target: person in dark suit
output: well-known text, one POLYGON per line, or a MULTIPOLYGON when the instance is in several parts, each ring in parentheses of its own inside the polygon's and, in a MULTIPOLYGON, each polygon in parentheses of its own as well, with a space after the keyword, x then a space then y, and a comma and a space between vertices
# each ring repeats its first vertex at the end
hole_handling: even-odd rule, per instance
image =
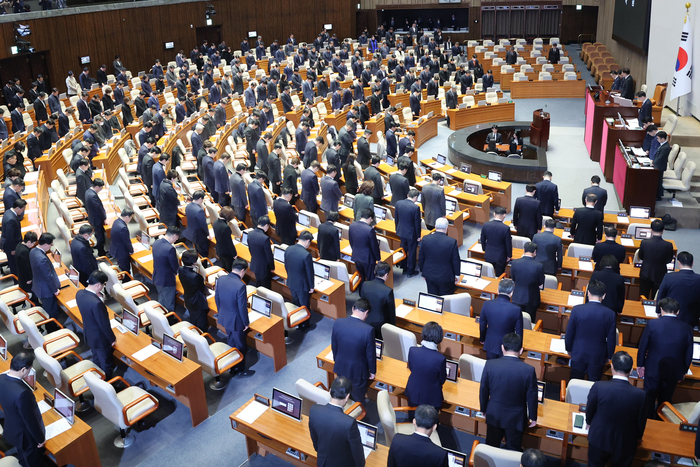
POLYGON ((266 233, 270 226, 270 218, 266 215, 258 218, 257 227, 248 233, 248 246, 251 257, 251 262, 250 267, 256 278, 256 286, 271 289, 272 274, 275 268, 270 239, 266 233))
POLYGON ((600 303, 605 296, 606 286, 602 282, 590 281, 587 288, 588 303, 581 305, 574 306, 566 330, 565 338, 566 350, 571 356, 571 379, 583 379, 587 373, 589 381, 600 381, 604 366, 613 355, 616 343, 616 317, 613 311, 600 303))
MULTIPOLYGON (((455 85, 452 85, 449 91, 445 92, 446 108, 449 109, 456 109, 459 103, 455 85)), ((449 116, 447 116, 447 126, 449 127, 450 123, 449 116)))
POLYGON ((518 55, 513 46, 511 46, 509 51, 506 54, 506 64, 509 65, 514 65, 516 64, 518 55))
POLYGON ((586 197, 586 204, 584 208, 580 208, 575 211, 571 223, 570 234, 576 244, 595 245, 597 241, 602 240, 603 228, 603 212, 595 209, 595 204, 597 199, 595 194, 589 193, 586 197))
POLYGON ((222 206, 228 206, 230 203, 230 188, 228 171, 226 165, 230 162, 231 158, 230 153, 225 152, 220 155, 217 161, 214 162, 213 169, 214 187, 215 191, 213 192, 214 200, 222 206))
POLYGON ((225 206, 220 210, 218 219, 213 224, 213 228, 216 241, 216 254, 220 264, 226 271, 230 273, 234 259, 238 256, 235 246, 232 239, 232 232, 229 223, 235 219, 234 212, 231 207, 225 206))
POLYGON ((86 158, 80 158, 78 163, 79 165, 75 171, 76 179, 76 196, 84 205, 86 200, 85 195, 88 189, 92 186, 92 182, 90 166, 90 161, 86 158))
POLYGON ((546 171, 543 176, 543 180, 535 185, 536 190, 534 195, 536 199, 540 201, 540 210, 542 215, 552 217, 554 212, 559 210, 559 197, 557 185, 551 182, 552 174, 550 171, 546 171))
POLYGON ((364 171, 364 177, 365 181, 370 181, 374 182, 374 188, 372 194, 373 199, 374 197, 374 203, 378 205, 382 205, 383 191, 384 193, 383 185, 384 187, 383 180, 381 174, 378 169, 381 159, 376 155, 372 157, 370 166, 364 171))
POLYGON ((13 202, 12 208, 5 211, 2 220, 2 231, 0 234, 0 248, 6 255, 10 272, 16 276, 18 273, 18 264, 16 254, 16 248, 22 241, 21 224, 21 220, 27 205, 27 201, 23 199, 18 199, 13 202))
POLYGON ((631 100, 634 98, 634 82, 632 77, 631 77, 629 68, 622 68, 621 71, 622 80, 620 89, 620 93, 621 97, 631 100))
POLYGON ((534 368, 528 365, 518 357, 522 354, 522 337, 514 333, 510 333, 503 336, 502 347, 503 357, 486 361, 481 378, 480 393, 480 410, 485 416, 487 425, 486 444, 495 447, 500 447, 504 435, 506 440, 506 449, 520 451, 522 442, 522 436, 526 427, 536 427, 537 413, 538 409, 536 375, 534 368))
POLYGON ((357 144, 357 160, 360 164, 363 170, 367 168, 371 160, 370 148, 369 139, 371 137, 372 131, 368 129, 365 129, 363 135, 358 139, 357 144))
POLYGON ((103 271, 95 270, 89 276, 86 282, 86 288, 79 290, 76 294, 76 302, 83 320, 83 326, 86 343, 91 350, 93 362, 103 370, 107 379, 110 379, 114 369, 113 354, 113 347, 116 343, 116 338, 110 325, 110 316, 102 298, 108 279, 107 275, 103 271))
POLYGON ((178 227, 178 208, 179 202, 178 195, 174 187, 174 184, 178 177, 176 170, 170 169, 167 173, 159 188, 159 195, 158 206, 160 214, 160 222, 169 227, 178 227))
POLYGON ((349 228, 349 241, 352 251, 352 259, 363 281, 370 281, 374 279, 375 275, 375 263, 380 260, 380 255, 379 246, 376 234, 372 225, 375 218, 374 212, 368 208, 364 208, 360 215, 360 220, 351 224, 349 228))
POLYGON ((405 176, 409 167, 405 161, 401 161, 397 164, 399 171, 392 173, 389 179, 389 183, 391 190, 391 205, 395 207, 399 201, 404 200, 407 198, 410 188, 408 180, 405 176))
POLYGON ((109 254, 116 260, 119 267, 122 271, 130 272, 130 255, 133 254, 133 246, 130 239, 130 233, 128 227, 128 223, 132 220, 134 213, 131 208, 126 207, 121 210, 120 215, 113 223, 111 233, 111 240, 109 254))
POLYGON ((607 190, 599 186, 601 180, 599 176, 595 175, 591 177, 591 187, 584 189, 582 196, 582 204, 586 207, 586 199, 588 194, 592 194, 596 195, 596 199, 594 207, 597 211, 603 212, 608 199, 607 190))
POLYGON ((631 465, 637 449, 638 440, 641 440, 646 426, 646 413, 644 409, 645 394, 643 390, 630 385, 628 379, 633 367, 633 359, 627 352, 619 351, 614 354, 612 360, 612 379, 607 381, 597 381, 591 388, 588 395, 586 407, 586 423, 589 430, 588 435, 589 448, 588 453, 589 467, 604 467, 609 463, 616 467, 627 467, 631 465))
POLYGON ((277 195, 281 195, 282 179, 281 159, 280 158, 282 150, 282 145, 279 143, 275 143, 273 152, 268 157, 268 172, 267 174, 270 187, 273 193, 277 195))
POLYGON ((10 186, 7 187, 3 195, 3 202, 5 211, 12 209, 15 201, 21 199, 21 193, 25 187, 25 184, 23 180, 18 178, 13 180, 10 186))
POLYGON ((558 47, 554 45, 553 44, 549 51, 548 56, 548 62, 552 64, 558 64, 560 60, 560 51, 558 47))
POLYGON ((17 245, 14 256, 17 263, 17 276, 20 287, 28 294, 32 297, 32 273, 29 255, 32 248, 36 246, 38 237, 35 231, 29 231, 24 234, 24 242, 17 245))
POLYGON ((442 174, 434 170, 431 176, 432 180, 429 185, 425 185, 422 189, 422 198, 421 198, 426 226, 429 231, 436 227, 436 219, 446 216, 446 208, 444 188, 442 186, 444 182, 442 174))
POLYGON ((339 375, 332 383, 330 389, 330 402, 324 405, 316 404, 311 407, 309 414, 309 431, 314 448, 317 453, 317 467, 364 467, 365 459, 363 447, 357 423, 354 418, 344 413, 344 408, 355 388, 348 378, 339 375))
POLYGON ((503 223, 506 213, 506 209, 501 206, 496 206, 494 213, 494 218, 483 225, 480 237, 481 246, 484 252, 485 261, 491 264, 497 277, 505 272, 506 265, 512 256, 512 235, 509 227, 503 223))
POLYGON ((679 320, 687 323, 692 327, 697 326, 700 315, 700 275, 693 272, 693 255, 685 250, 677 254, 677 260, 679 267, 679 271, 666 274, 663 279, 659 288, 656 298, 658 300, 668 297, 672 298, 678 302, 680 307, 680 311, 678 315, 679 320))
POLYGON ((326 215, 331 211, 338 211, 338 204, 343 195, 335 178, 339 169, 335 164, 329 164, 326 169, 326 175, 322 177, 320 182, 321 194, 322 195, 320 208, 326 215))
MULTIPOLYGON (((53 266, 53 261, 47 257, 47 253, 52 249, 55 238, 53 234, 47 232, 42 234, 39 238, 37 246, 30 251, 30 262, 32 274, 32 291, 39 300, 44 310, 48 313, 49 317, 58 319, 60 310, 56 296, 57 296, 60 290, 60 282, 53 266)), ((46 324, 48 333, 59 328, 52 322, 46 324)))
MULTIPOLYGON (((303 306, 310 311, 310 297, 314 290, 314 279, 313 262, 311 254, 308 249, 314 237, 309 230, 305 230, 300 233, 297 243, 290 246, 285 250, 284 257, 284 266, 287 273, 287 286, 289 287, 292 297, 292 302, 299 307, 303 306)), ((301 326, 308 326, 304 322, 301 326)))
POLYGON ((419 193, 417 189, 412 188, 408 191, 407 198, 396 203, 394 213, 396 230, 396 234, 400 240, 400 245, 406 253, 407 257, 404 264, 404 271, 409 278, 417 274, 416 267, 416 256, 418 244, 421 240, 421 214, 419 206, 416 203, 419 193))
POLYGON ((602 257, 599 262, 596 262, 596 269, 591 276, 590 281, 596 280, 602 282, 606 287, 606 291, 605 295, 601 301, 602 305, 612 310, 616 313, 621 313, 623 308, 626 295, 625 279, 619 274, 619 264, 613 255, 607 255, 602 257))
POLYGON ((645 91, 639 91, 635 96, 640 100, 642 100, 642 104, 639 109, 638 117, 638 121, 641 125, 642 120, 647 117, 652 118, 652 104, 651 100, 647 98, 645 91))
POLYGON ((547 219, 544 224, 544 231, 538 233, 533 236, 533 242, 538 245, 538 254, 536 259, 543 264, 543 270, 544 274, 552 275, 556 275, 562 266, 563 256, 562 238, 554 234, 554 230, 557 222, 552 219, 547 219))
POLYGON ((301 174, 301 199, 304 203, 306 210, 315 214, 318 210, 317 196, 320 190, 319 185, 318 175, 317 175, 320 168, 320 164, 317 160, 311 162, 308 168, 304 169, 301 174))
POLYGON ((167 311, 175 311, 176 278, 179 268, 178 261, 175 249, 172 245, 180 238, 180 230, 176 227, 168 227, 164 236, 155 241, 152 247, 153 263, 153 283, 156 287, 158 294, 158 301, 167 311))
POLYGON ((224 276, 220 276, 217 281, 215 291, 215 301, 218 312, 217 323, 225 328, 227 336, 227 345, 237 348, 243 358, 241 362, 230 370, 230 374, 245 377, 252 376, 256 371, 245 369, 245 358, 247 350, 246 334, 249 329, 248 306, 246 287, 244 280, 248 264, 244 259, 236 258, 232 266, 232 272, 224 276))
POLYGON ((24 132, 26 129, 21 108, 16 108, 11 111, 12 132, 16 134, 19 133, 24 132))
POLYGON ((354 303, 351 317, 337 319, 333 325, 331 340, 331 346, 334 362, 334 372, 338 377, 342 376, 352 381, 352 399, 358 402, 364 402, 369 380, 375 379, 376 369, 376 357, 374 328, 364 322, 370 310, 370 303, 365 299, 361 298, 354 303))
POLYGON ((177 274, 182 285, 184 298, 185 306, 189 313, 189 321, 203 332, 207 331, 209 327, 207 317, 209 309, 207 302, 207 297, 209 293, 202 276, 196 269, 197 265, 198 256, 196 252, 192 250, 185 250, 181 257, 182 263, 177 274))
POLYGON ((646 410, 649 418, 656 418, 656 402, 660 405, 671 400, 677 383, 683 381, 690 366, 693 355, 693 330, 690 325, 678 319, 679 303, 674 299, 667 297, 659 300, 660 318, 648 321, 640 338, 637 360, 637 367, 640 378, 644 378, 644 389, 646 393, 646 410))
POLYGON ((523 335, 523 316, 519 306, 511 303, 511 299, 514 288, 514 284, 513 280, 504 278, 498 283, 498 296, 491 300, 485 301, 482 307, 479 323, 480 329, 480 341, 487 355, 487 359, 499 358, 503 356, 502 349, 502 342, 505 335, 513 332, 521 336, 523 335))
POLYGON ((33 367, 34 357, 30 352, 21 351, 12 358, 9 371, 0 375, 0 404, 3 409, 5 420, 3 438, 17 449, 16 456, 22 467, 39 467, 44 465, 45 428, 40 410, 33 392, 23 381, 29 374, 33 367))
POLYGON ((619 264, 624 263, 626 258, 626 250, 623 244, 616 243, 617 229, 613 226, 608 226, 604 228, 605 234, 605 241, 596 243, 591 257, 594 262, 597 263, 606 255, 613 255, 619 264))
MULTIPOLYGON (((659 144, 653 159, 653 167, 658 170, 661 175, 668 169, 668 161, 671 148, 670 144, 668 142, 668 136, 666 132, 662 131, 657 131, 656 138, 659 144)), ((663 181, 663 176, 658 177, 657 197, 657 201, 663 199, 664 190, 662 185, 663 181)))
POLYGON ((446 368, 446 357, 437 349, 443 338, 443 329, 438 323, 431 321, 424 325, 421 333, 422 341, 420 347, 410 347, 408 357, 408 367, 410 371, 405 393, 411 406, 428 405, 439 411, 443 403, 443 397, 442 386, 446 380, 447 375, 446 368))
MULTIPOLYGON (((503 142, 503 138, 501 134, 499 133, 497 125, 494 125, 491 127, 492 131, 491 133, 487 134, 486 139, 486 144, 492 144, 490 143, 498 144, 502 144, 503 142)), ((484 89, 486 89, 486 87, 484 84, 484 89)))
POLYGON ((291 202, 294 205, 298 197, 298 180, 299 174, 297 170, 300 164, 299 158, 293 157, 285 167, 282 172, 282 183, 281 187, 283 191, 286 188, 290 190, 292 195, 291 202))
POLYGON ((205 213, 202 207, 206 193, 202 190, 196 190, 192 196, 192 201, 187 206, 185 210, 187 221, 187 228, 183 233, 183 237, 191 242, 195 247, 200 256, 207 257, 209 249, 209 232, 205 213))
POLYGON ((535 260, 537 252, 538 245, 532 242, 527 242, 524 246, 524 252, 522 257, 516 260, 512 261, 510 275, 515 283, 514 293, 512 299, 513 303, 521 306, 521 310, 529 314, 532 322, 535 322, 536 311, 540 304, 540 289, 544 284, 544 279, 543 264, 535 260))
POLYGON ((338 221, 339 215, 337 211, 330 211, 326 216, 326 221, 319 226, 317 240, 320 258, 324 260, 333 261, 337 261, 341 258, 340 247, 340 240, 341 232, 334 224, 338 221))
POLYGON ((436 295, 447 295, 455 292, 455 284, 460 275, 460 259, 457 241, 447 235, 448 220, 442 217, 436 220, 435 232, 422 238, 418 259, 419 268, 426 282, 428 293, 436 295))
POLYGON ((229 178, 229 185, 231 196, 231 206, 238 220, 244 222, 246 218, 246 209, 249 208, 245 182, 242 178, 248 167, 243 163, 239 162, 235 167, 235 171, 229 178))
POLYGON ((360 297, 367 299, 370 304, 370 312, 365 320, 366 323, 371 325, 374 329, 376 338, 381 339, 382 334, 381 331, 382 325, 386 323, 396 325, 396 317, 394 296, 393 289, 387 286, 385 283, 391 271, 391 266, 383 261, 378 261, 375 267, 375 278, 370 281, 365 281, 362 285, 360 297))
POLYGON ((640 294, 650 299, 653 299, 663 280, 667 272, 667 264, 673 260, 673 245, 669 242, 662 239, 664 229, 662 221, 657 219, 651 222, 652 237, 641 241, 638 255, 642 263, 640 271, 640 294))
POLYGON ((85 224, 80 227, 78 234, 73 239, 70 245, 71 256, 73 261, 73 266, 78 270, 80 283, 86 286, 88 283, 88 279, 93 272, 98 269, 98 265, 93 253, 89 240, 95 230, 89 224, 85 224))
POLYGON ((419 116, 421 111, 421 90, 416 90, 410 95, 409 100, 410 108, 414 117, 414 118, 419 116))
POLYGON ((437 428, 439 411, 429 405, 421 405, 416 408, 414 420, 415 432, 410 435, 397 433, 394 437, 388 454, 387 467, 448 467, 447 451, 441 448, 430 439, 431 435, 437 428))
POLYGON ((513 210, 513 224, 517 230, 517 235, 532 239, 533 235, 540 230, 542 223, 542 215, 540 207, 540 202, 535 197, 536 187, 532 184, 526 185, 526 195, 516 199, 513 210))
POLYGON ((105 208, 98 194, 104 189, 105 183, 101 178, 95 178, 92 183, 92 188, 87 191, 85 196, 86 200, 85 206, 88 216, 88 221, 93 228, 96 240, 96 247, 98 252, 98 256, 106 256, 105 245, 106 238, 105 229, 105 222, 107 218, 105 208))

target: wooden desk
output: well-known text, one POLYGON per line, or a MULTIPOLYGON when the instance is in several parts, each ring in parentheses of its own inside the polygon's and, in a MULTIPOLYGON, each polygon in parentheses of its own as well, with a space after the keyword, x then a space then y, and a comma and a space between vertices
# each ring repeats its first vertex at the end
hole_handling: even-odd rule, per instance
MULTIPOLYGON (((627 129, 623 126, 611 125, 608 121, 604 120, 602 124, 603 126, 601 140, 600 158, 599 162, 606 181, 610 183, 614 181, 614 171, 616 159, 615 154, 619 141, 623 141, 626 146, 634 146, 641 147, 647 131, 641 129, 637 130, 633 130, 627 129)), ((651 206, 655 204, 655 195, 651 204, 643 204, 643 206, 651 206)))
POLYGON ((603 123, 606 118, 617 118, 618 113, 625 117, 638 117, 638 111, 636 107, 632 106, 623 106, 616 104, 610 96, 608 92, 601 90, 597 87, 593 89, 584 91, 585 101, 584 111, 586 120, 585 126, 584 141, 589 153, 591 160, 599 161, 602 137, 603 123), (595 93, 599 93, 598 99, 595 99, 595 93), (611 103, 606 105, 606 101, 611 103))
POLYGON ((633 206, 646 206, 650 207, 652 216, 655 216, 656 198, 656 188, 658 184, 658 178, 664 176, 659 170, 654 168, 646 169, 631 167, 624 156, 619 144, 615 144, 613 182, 618 196, 624 208, 628 211, 633 206))
POLYGON ((347 120, 347 115, 350 109, 342 111, 335 111, 325 116, 324 119, 325 123, 330 126, 334 126, 338 132, 345 125, 347 120))
POLYGON ((415 121, 406 125, 406 130, 411 129, 416 133, 415 136, 414 148, 418 148, 426 142, 434 137, 436 137, 438 133, 438 129, 437 127, 438 121, 442 117, 441 113, 436 113, 431 117, 419 123, 415 121))
POLYGON ((503 121, 511 121, 515 120, 515 102, 501 104, 494 104, 483 107, 474 106, 463 109, 448 109, 447 113, 450 119, 450 129, 455 131, 464 128, 475 125, 503 121))
MULTIPOLYGON (((618 231, 625 233, 631 223, 640 224, 650 226, 652 219, 644 219, 624 217, 618 217, 617 214, 609 213, 604 213, 604 224, 613 224, 618 231)), ((554 213, 554 218, 567 225, 570 224, 575 210, 571 208, 561 208, 560 210, 554 213)))
MULTIPOLYGON (((307 416, 302 415, 302 420, 299 422, 269 408, 251 424, 246 422, 239 418, 240 413, 251 403, 255 403, 253 397, 251 399, 229 416, 232 428, 246 436, 246 445, 248 457, 254 454, 265 456, 268 452, 296 466, 316 466, 317 458, 310 435, 308 424, 309 420, 307 416), (305 455, 305 460, 298 460, 285 453, 289 447, 305 455)), ((369 467, 386 467, 389 448, 382 445, 377 445, 377 450, 373 452, 366 458, 365 465, 369 467)))
POLYGON ((401 94, 389 94, 388 97, 390 104, 395 107, 399 104, 401 104, 403 108, 409 107, 410 103, 410 92, 405 92, 401 94))
POLYGON ((583 97, 586 89, 586 84, 585 80, 568 81, 561 80, 559 81, 520 81, 512 82, 510 99, 551 98, 579 98, 583 97))
POLYGON ((377 132, 380 131, 385 134, 384 113, 378 113, 365 122, 366 129, 373 131, 369 139, 369 143, 377 143, 378 139, 377 132))
MULTIPOLYGON (((462 210, 469 210, 470 214, 470 219, 478 223, 483 224, 489 220, 490 212, 490 197, 487 195, 474 195, 465 193, 457 190, 452 186, 444 186, 445 195, 452 197, 457 199, 462 210)), ((417 180, 415 188, 420 189, 428 182, 422 179, 417 180)))
POLYGON ((442 101, 437 99, 428 101, 426 100, 421 100, 420 104, 421 106, 421 111, 419 116, 427 116, 431 111, 435 115, 442 115, 442 101))

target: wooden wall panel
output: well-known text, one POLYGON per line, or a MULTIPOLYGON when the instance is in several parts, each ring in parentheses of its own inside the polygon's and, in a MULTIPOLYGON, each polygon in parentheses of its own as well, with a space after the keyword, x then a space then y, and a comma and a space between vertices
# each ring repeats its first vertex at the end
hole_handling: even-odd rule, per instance
MULTIPOLYGON (((560 39, 561 43, 565 44, 574 43, 578 43, 578 36, 581 34, 596 34, 598 15, 598 6, 583 6, 581 10, 577 10, 575 5, 563 5, 562 18, 562 23, 560 39)), ((587 41, 591 38, 588 37, 583 40, 587 41)))

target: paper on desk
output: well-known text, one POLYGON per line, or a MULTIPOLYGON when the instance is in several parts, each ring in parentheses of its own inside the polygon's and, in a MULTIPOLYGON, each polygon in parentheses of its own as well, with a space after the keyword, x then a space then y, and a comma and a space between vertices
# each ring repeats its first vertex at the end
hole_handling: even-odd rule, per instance
POLYGON ((38 189, 37 185, 27 185, 23 191, 23 194, 30 194, 37 193, 37 189, 38 189))
POLYGON ((58 275, 58 278, 59 282, 64 282, 62 281, 68 280, 68 276, 64 274, 60 274, 62 275, 58 275))
POLYGON ((572 431, 575 435, 576 434, 588 435, 588 430, 584 428, 586 427, 585 422, 582 428, 577 428, 573 426, 574 421, 577 415, 583 416, 584 420, 585 420, 587 414, 580 412, 576 413, 572 413, 572 431))
POLYGON ((656 318, 658 317, 656 306, 652 305, 643 305, 644 310, 645 314, 647 317, 656 318))
POLYGON ((21 232, 26 233, 24 232, 32 231, 40 228, 36 225, 28 225, 30 226, 23 227, 21 228, 21 232))
POLYGON ((689 368, 686 374, 686 375, 691 376, 693 375, 692 370, 689 368))
POLYGON ((110 320, 110 326, 112 329, 116 328, 121 325, 120 324, 117 320, 113 318, 113 319, 110 320))
POLYGON ((56 268, 60 267, 62 265, 58 262, 52 262, 53 267, 56 268))
POLYGON ((159 352, 159 349, 150 344, 142 349, 136 352, 132 356, 132 358, 138 361, 143 361, 151 356, 152 356, 159 352))
POLYGON ((585 302, 585 298, 582 296, 569 295, 567 303, 567 306, 574 306, 583 304, 585 302))
POLYGON ((620 223, 629 223, 629 218, 625 216, 617 216, 617 222, 620 223))
POLYGON ((64 432, 69 430, 71 427, 70 423, 66 419, 62 417, 62 418, 52 423, 45 427, 45 440, 49 440, 59 435, 64 432))
POLYGON ((565 239, 572 239, 571 234, 570 232, 566 231, 565 230, 562 234, 562 238, 565 239))
POLYGON ((114 211, 108 213, 107 212, 106 219, 116 218, 117 217, 117 213, 114 211))
POLYGON ((252 323, 263 317, 264 315, 255 311, 250 311, 249 313, 248 311, 249 323, 252 323))
POLYGON ((413 308, 407 305, 402 304, 397 307, 396 308, 396 316, 401 318, 405 318, 413 309, 413 308))
POLYGON ((153 260, 153 255, 146 255, 138 259, 139 262, 145 263, 149 262, 153 260))
POLYGON ((323 279, 318 281, 317 282, 314 286, 314 289, 319 292, 323 292, 325 291, 332 286, 333 286, 333 282, 329 280, 323 279))
POLYGON ((453 168, 445 171, 446 173, 451 175, 459 171, 453 168))
POLYGON ((349 245, 341 249, 341 253, 348 255, 352 255, 352 249, 349 245))
POLYGON ((464 276, 461 282, 469 287, 477 289, 482 290, 489 285, 489 281, 479 278, 471 276, 464 276))
POLYGON ((644 149, 640 147, 634 147, 630 148, 635 156, 642 157, 646 156, 646 153, 644 149))
POLYGON ((77 305, 77 301, 78 300, 74 299, 67 302, 66 301, 66 306, 69 308, 73 308, 77 305))
POLYGON ((328 360, 333 361, 334 361, 333 356, 333 351, 331 350, 326 356, 325 358, 328 360))
POLYGON ((567 353, 565 345, 565 340, 563 339, 552 339, 550 345, 550 351, 558 353, 565 354, 567 353))
POLYGON ((239 413, 238 418, 248 424, 253 424, 268 408, 268 406, 257 402, 253 401, 244 409, 239 413))
POLYGON ((483 249, 481 243, 477 243, 472 247, 472 251, 477 252, 483 252, 483 249))
POLYGON ((148 249, 146 246, 139 242, 132 244, 133 252, 136 253, 148 250, 148 249))
POLYGON ((38 211, 38 209, 36 208, 32 209, 25 209, 25 214, 30 214, 37 213, 38 211))
POLYGON ((35 171, 33 172, 29 172, 25 174, 24 179, 25 183, 30 181, 34 181, 38 180, 39 171, 35 171))
POLYGON ((41 415, 42 414, 50 410, 51 410, 51 406, 46 403, 46 402, 42 400, 38 402, 38 406, 40 410, 41 415))
POLYGON ((633 247, 634 245, 634 240, 630 238, 624 238, 622 239, 621 240, 621 244, 624 246, 628 246, 633 247))
POLYGON ((578 269, 582 271, 593 271, 593 263, 590 261, 579 261, 578 264, 578 269))
MULTIPOLYGON (((373 451, 372 449, 366 446, 363 446, 364 458, 367 459, 367 458, 373 451)), ((367 431, 361 430, 361 437, 363 437, 363 432, 364 434, 367 431)), ((365 435, 364 435, 365 438, 367 436, 365 435)))

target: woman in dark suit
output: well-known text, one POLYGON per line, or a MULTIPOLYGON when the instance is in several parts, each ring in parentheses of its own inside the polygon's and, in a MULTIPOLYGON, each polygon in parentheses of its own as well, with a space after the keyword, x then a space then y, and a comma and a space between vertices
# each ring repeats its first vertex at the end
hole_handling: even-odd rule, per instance
POLYGON ((193 250, 188 250, 183 253, 181 258, 183 266, 179 268, 178 275, 184 291, 184 300, 186 308, 189 312, 189 321, 205 333, 208 329, 207 313, 209 309, 207 299, 208 290, 204 282, 204 278, 198 273, 196 264, 198 257, 197 253, 193 250))
POLYGON ((354 212, 354 217, 356 222, 360 220, 360 214, 364 208, 368 208, 374 211, 374 199, 372 195, 374 188, 374 182, 370 180, 365 180, 359 188, 356 195, 355 195, 353 208, 354 212))
POLYGON ((134 119, 130 105, 132 103, 132 99, 129 97, 125 97, 124 102, 122 106, 122 119, 123 127, 125 128, 132 123, 134 119))
POLYGON ((222 208, 219 214, 220 217, 214 222, 213 228, 216 240, 216 253, 221 265, 227 272, 231 272, 234 259, 238 256, 232 240, 232 231, 228 223, 236 217, 231 207, 227 206, 222 208))
POLYGON ((442 386, 446 380, 447 375, 446 366, 446 357, 438 351, 438 346, 443 338, 443 329, 438 323, 430 321, 423 327, 421 346, 409 348, 408 367, 411 371, 405 392, 408 397, 409 405, 414 407, 424 404, 434 406, 439 412, 443 402, 442 386))
POLYGON ((355 155, 348 155, 345 165, 342 166, 343 173, 346 190, 347 193, 357 193, 358 187, 357 172, 355 166, 355 155))

